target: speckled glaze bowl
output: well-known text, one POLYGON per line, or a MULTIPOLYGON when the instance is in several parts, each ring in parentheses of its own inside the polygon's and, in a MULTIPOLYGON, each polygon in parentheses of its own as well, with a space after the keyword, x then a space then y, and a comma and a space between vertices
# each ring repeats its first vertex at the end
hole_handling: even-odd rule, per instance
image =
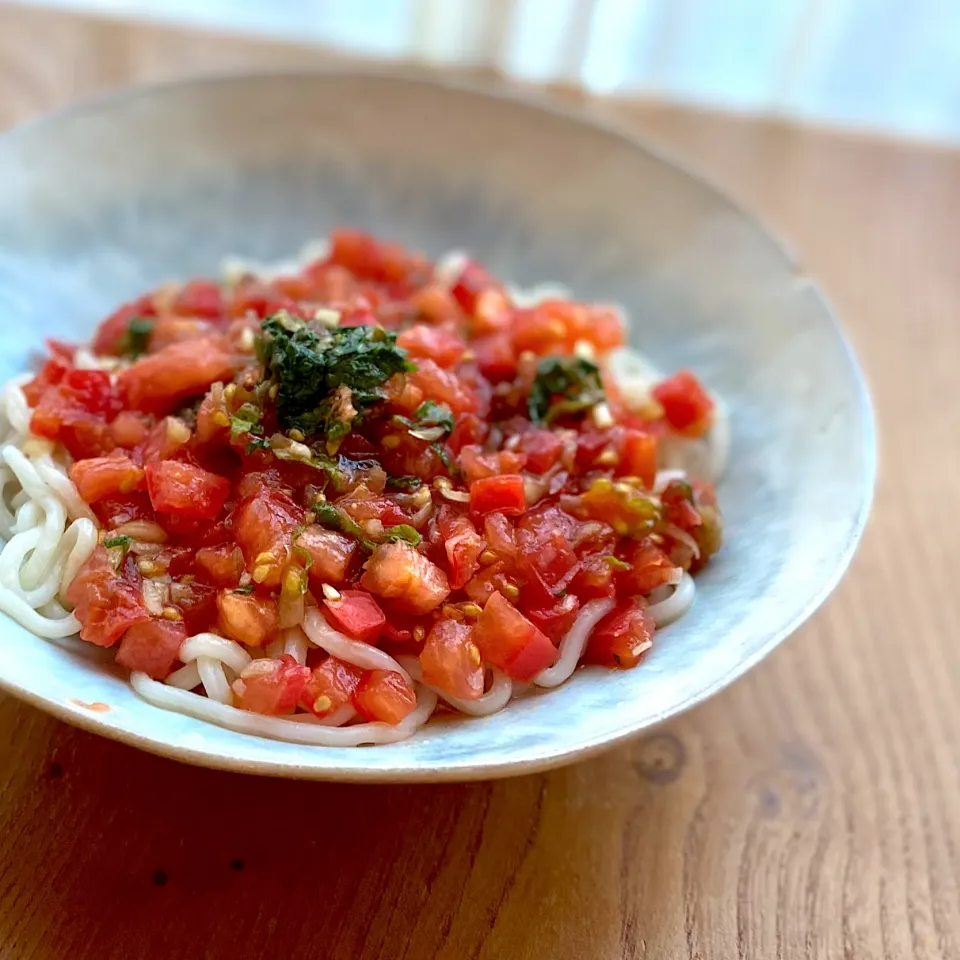
POLYGON ((852 556, 869 510, 875 473, 874 429, 869 401, 855 360, 821 296, 777 241, 720 193, 632 139, 562 111, 507 97, 397 74, 322 73, 204 80, 114 95, 32 122, 0 137, 0 377, 22 371, 46 336, 82 340, 114 305, 167 278, 215 272, 224 253, 269 260, 289 255, 336 224, 354 224, 437 255, 453 247, 470 249, 497 273, 519 284, 562 280, 579 296, 622 303, 632 316, 630 339, 665 369, 691 365, 730 405, 733 427, 732 463, 719 491, 729 537, 724 549, 702 575, 694 610, 661 633, 646 664, 630 671, 580 670, 565 686, 517 701, 492 718, 434 721, 406 743, 355 749, 320 748, 258 739, 154 708, 138 698, 122 674, 85 644, 45 642, 0 616, 0 685, 70 723, 169 757, 246 772, 331 780, 416 781, 472 779, 523 773, 586 757, 698 704, 742 674, 807 619, 835 586, 852 556))

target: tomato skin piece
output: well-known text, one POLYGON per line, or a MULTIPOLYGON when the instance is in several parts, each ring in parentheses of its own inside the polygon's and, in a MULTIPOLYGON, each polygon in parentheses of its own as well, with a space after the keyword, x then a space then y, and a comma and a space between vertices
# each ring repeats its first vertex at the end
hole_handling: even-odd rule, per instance
POLYGON ((145 471, 148 491, 152 505, 158 513, 167 513, 190 519, 213 520, 220 514, 230 490, 230 484, 227 479, 190 464, 170 460, 154 464, 148 464, 145 471))
POLYGON ((484 672, 479 649, 473 641, 473 627, 448 618, 438 621, 429 632, 420 655, 423 682, 451 696, 466 700, 478 699, 484 693, 484 672))
POLYGON ((280 490, 264 490, 260 493, 246 498, 237 506, 233 516, 234 537, 243 552, 246 565, 254 574, 258 582, 266 587, 274 587, 280 583, 281 575, 291 556, 293 534, 304 521, 305 511, 280 490))
POLYGON ((386 623, 386 617, 374 598, 364 590, 341 590, 339 600, 324 599, 324 604, 327 610, 327 618, 335 628, 357 640, 372 644, 380 635, 386 623))
POLYGON ((451 592, 446 574, 434 563, 422 555, 410 544, 399 541, 394 543, 381 544, 367 562, 360 580, 360 586, 372 593, 392 601, 400 610, 416 614, 427 613, 439 606, 451 592))
POLYGON ((122 576, 115 571, 103 546, 97 546, 83 565, 66 591, 66 600, 74 606, 74 612, 81 624, 81 638, 98 646, 108 647, 117 642, 127 629, 136 624, 150 620, 151 616, 143 602, 140 576, 132 562, 125 563, 122 576))
POLYGON ((507 516, 520 516, 526 511, 526 502, 523 477, 517 474, 509 474, 477 480, 470 484, 470 512, 480 515, 497 512, 507 516))
POLYGON ((305 687, 303 700, 307 707, 317 716, 323 718, 352 702, 353 695, 363 675, 361 668, 331 656, 313 669, 305 687))
POLYGON ((234 371, 230 356, 220 338, 209 338, 171 344, 157 353, 145 356, 120 373, 118 379, 119 388, 127 403, 132 408, 160 414, 174 409, 179 401, 207 391, 214 382, 232 380, 234 371))
POLYGON ((498 592, 494 592, 487 601, 475 627, 474 640, 485 660, 519 682, 529 682, 543 670, 555 663, 559 653, 549 638, 498 592))
POLYGON ((310 669, 297 663, 293 657, 285 655, 278 659, 262 659, 253 661, 233 684, 235 705, 242 709, 265 715, 283 715, 293 711, 301 699, 311 674, 310 669))
POLYGON ((655 622, 645 606, 629 599, 619 605, 598 623, 588 641, 584 657, 585 661, 626 669, 637 665, 650 647, 655 629, 655 622))
POLYGON ((198 572, 203 580, 217 587, 225 588, 237 586, 245 570, 243 554, 239 547, 234 544, 222 544, 220 545, 200 548, 195 555, 195 561, 198 572))
POLYGON ((683 370, 673 376, 655 385, 651 392, 652 396, 663 407, 665 419, 673 428, 690 436, 701 436, 710 428, 714 406, 713 400, 692 372, 683 370))
POLYGON ((367 720, 384 722, 393 725, 398 724, 416 708, 416 695, 414 689, 401 674, 395 671, 373 670, 364 674, 356 688, 352 699, 357 712, 367 720))
POLYGON ((70 360, 56 355, 48 359, 35 378, 23 386, 23 393, 30 407, 36 407, 48 387, 55 386, 61 383, 65 377, 73 368, 70 360))
POLYGON ((172 671, 181 647, 187 636, 187 630, 183 623, 154 618, 154 619, 133 625, 124 634, 117 649, 115 660, 120 665, 132 671, 140 671, 157 680, 165 679, 172 671))
POLYGON ((223 633, 234 640, 251 647, 262 647, 272 639, 279 629, 279 615, 277 603, 272 599, 254 594, 240 594, 227 590, 217 594, 216 602, 219 615, 218 622, 223 633))
POLYGON ((82 499, 89 504, 117 496, 121 496, 143 488, 144 471, 127 456, 110 456, 77 461, 70 467, 70 477, 82 499))
POLYGON ((451 589, 456 590, 462 588, 474 575, 479 567, 479 557, 486 545, 484 540, 477 532, 473 524, 467 516, 457 513, 447 505, 443 505, 438 518, 438 526, 442 539, 448 565, 448 576, 451 589))
POLYGON ((301 532, 295 543, 295 552, 305 552, 312 562, 309 567, 310 578, 321 583, 340 584, 346 580, 351 563, 359 548, 356 540, 336 531, 326 529, 318 525, 311 525, 301 532))

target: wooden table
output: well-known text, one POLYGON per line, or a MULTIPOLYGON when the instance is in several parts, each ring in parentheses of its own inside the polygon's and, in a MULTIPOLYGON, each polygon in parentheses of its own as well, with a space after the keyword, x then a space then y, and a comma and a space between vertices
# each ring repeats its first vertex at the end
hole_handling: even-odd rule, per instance
MULTIPOLYGON (((13 958, 400 958, 798 958, 960 958, 960 640, 959 535, 960 419, 957 370, 960 365, 960 154, 777 124, 705 115, 665 107, 610 104, 597 108, 676 150, 738 196, 786 236, 843 314, 871 379, 881 428, 882 466, 874 516, 850 575, 815 619, 736 686, 667 728, 596 760, 542 776, 465 786, 359 787, 272 781, 191 769, 73 730, 7 697, 0 700, 0 955, 13 958)), ((316 64, 324 55, 267 44, 0 7, 0 126, 94 90, 149 79, 229 67, 316 64)))

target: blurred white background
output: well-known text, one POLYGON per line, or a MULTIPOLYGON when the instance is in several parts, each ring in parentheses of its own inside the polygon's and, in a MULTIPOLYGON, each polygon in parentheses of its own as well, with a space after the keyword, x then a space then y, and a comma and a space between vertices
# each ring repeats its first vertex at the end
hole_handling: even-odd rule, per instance
POLYGON ((960 0, 31 0, 41 5, 193 24, 324 44, 362 55, 440 64, 459 63, 492 67, 526 80, 574 83, 596 93, 655 97, 736 111, 757 112, 925 138, 960 141, 960 0))

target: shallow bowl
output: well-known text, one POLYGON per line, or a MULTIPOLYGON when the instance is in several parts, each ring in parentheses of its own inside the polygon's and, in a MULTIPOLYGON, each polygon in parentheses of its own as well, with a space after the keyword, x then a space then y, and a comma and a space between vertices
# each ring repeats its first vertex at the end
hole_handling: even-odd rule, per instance
POLYGON ((269 261, 290 255, 337 224, 353 224, 435 254, 464 247, 517 285, 562 280, 580 297, 621 303, 631 316, 630 339, 664 369, 692 366, 731 406, 733 455, 719 492, 729 534, 725 548, 698 579, 698 597, 691 612, 661 633, 648 661, 633 671, 582 670, 561 688, 523 699, 491 718, 433 722, 405 743, 356 749, 320 748, 258 739, 157 709, 138 698, 122 674, 78 642, 57 644, 39 639, 5 618, 0 623, 0 686, 67 721, 156 753, 203 765, 289 777, 377 781, 454 780, 517 774, 583 758, 687 710, 743 674, 809 617, 837 583, 851 558, 869 510, 875 469, 873 420, 858 365, 823 299, 780 244, 727 198, 643 144, 570 113, 508 97, 398 74, 323 73, 202 80, 108 96, 32 122, 0 137, 0 378, 22 371, 45 337, 82 340, 117 303, 172 277, 214 273, 227 253, 269 261))

